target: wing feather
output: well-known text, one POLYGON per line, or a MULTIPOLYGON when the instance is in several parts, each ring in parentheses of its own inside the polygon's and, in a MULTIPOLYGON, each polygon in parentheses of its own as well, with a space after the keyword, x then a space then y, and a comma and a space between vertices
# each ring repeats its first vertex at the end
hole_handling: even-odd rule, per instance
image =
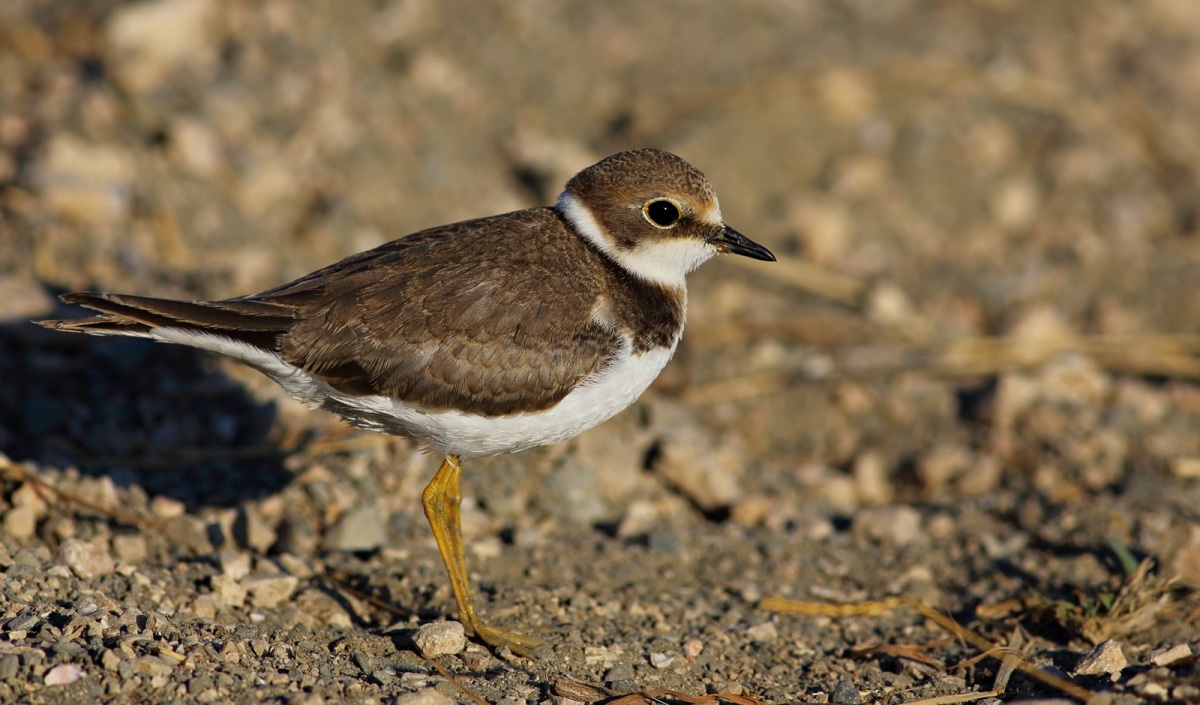
MULTIPOLYGON (((376 258, 356 256, 348 269, 323 278, 325 288, 302 301, 295 325, 281 340, 280 351, 286 361, 320 377, 335 388, 354 394, 380 393, 429 410, 454 410, 493 415, 542 410, 554 405, 582 380, 599 371, 620 350, 620 336, 593 321, 592 308, 602 292, 599 281, 582 275, 564 277, 553 265, 582 273, 588 269, 577 265, 592 253, 564 228, 552 210, 542 209, 419 233, 376 250, 376 258), (494 258, 480 257, 499 241, 507 247, 494 258), (562 229, 562 238, 545 238, 546 229, 562 229), (552 300, 554 313, 545 307, 552 300)), ((320 279, 306 278, 299 288, 281 288, 260 296, 265 302, 295 301, 320 279)))
POLYGON ((568 230, 554 210, 543 208, 450 225, 417 233, 345 259, 292 282, 252 296, 218 301, 187 301, 118 294, 82 292, 64 295, 62 300, 99 310, 102 315, 71 321, 44 321, 45 325, 62 330, 103 335, 151 336, 154 328, 181 328, 227 337, 274 354, 348 395, 385 395, 430 411, 459 410, 468 413, 500 415, 549 409, 581 382, 602 369, 621 349, 623 337, 592 319, 595 302, 606 295, 606 281, 594 265, 599 255, 568 230))

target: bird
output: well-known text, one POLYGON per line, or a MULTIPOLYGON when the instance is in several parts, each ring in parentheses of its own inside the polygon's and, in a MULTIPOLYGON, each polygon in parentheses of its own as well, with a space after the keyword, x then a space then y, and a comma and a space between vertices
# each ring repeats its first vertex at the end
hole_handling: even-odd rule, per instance
POLYGON ((540 647, 540 638, 488 624, 477 613, 469 581, 460 518, 462 462, 562 442, 608 419, 632 404, 650 385, 673 355, 683 333, 687 303, 686 275, 717 254, 730 253, 775 262, 772 252, 725 224, 715 192, 702 172, 672 152, 647 148, 614 153, 570 177, 554 204, 429 228, 357 254, 261 293, 220 300, 185 300, 102 292, 72 292, 59 297, 99 313, 85 318, 37 321, 50 329, 103 336, 130 336, 193 347, 225 355, 260 371, 309 408, 330 410, 354 426, 406 438, 444 459, 422 494, 422 505, 450 580, 459 619, 467 632, 488 645, 527 655, 540 647))

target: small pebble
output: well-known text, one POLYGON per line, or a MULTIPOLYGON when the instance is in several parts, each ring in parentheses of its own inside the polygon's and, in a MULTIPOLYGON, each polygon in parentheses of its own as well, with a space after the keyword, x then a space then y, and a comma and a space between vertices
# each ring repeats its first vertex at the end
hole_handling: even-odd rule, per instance
POLYGON ((112 573, 115 568, 115 563, 106 546, 77 539, 69 539, 60 545, 58 551, 58 560, 68 566, 80 579, 88 580, 112 573))
MULTIPOLYGON (((10 498, 11 504, 16 507, 29 507, 34 510, 37 517, 40 518, 46 514, 47 506, 37 485, 28 482, 23 484, 14 491, 10 498)), ((0 456, 0 463, 9 462, 6 456, 0 456)))
POLYGON ((864 505, 871 506, 888 504, 895 495, 895 489, 884 457, 876 451, 867 451, 856 458, 853 464, 852 473, 859 502, 864 505))
POLYGON ((256 512, 240 506, 232 527, 234 539, 240 544, 249 548, 261 554, 267 552, 275 543, 277 539, 277 532, 270 526, 256 512))
POLYGON ((276 559, 280 567, 288 574, 293 575, 302 580, 312 577, 316 572, 314 565, 310 562, 290 553, 282 553, 277 556, 276 559))
POLYGON ((429 677, 424 673, 408 671, 400 674, 399 681, 400 688, 411 691, 424 688, 428 685, 429 677))
POLYGON ((610 684, 620 681, 633 681, 635 674, 634 669, 627 665, 618 665, 608 670, 604 676, 604 684, 610 684))
POLYGON ((138 564, 145 560, 148 550, 146 538, 139 534, 119 534, 112 537, 112 550, 117 560, 127 563, 138 564))
POLYGON ((714 691, 724 696, 726 695, 741 696, 745 691, 745 687, 738 681, 728 681, 724 682, 719 682, 712 687, 714 691))
POLYGON ((378 507, 370 503, 347 512, 327 534, 324 544, 325 550, 348 551, 364 551, 376 549, 386 543, 386 523, 378 507))
POLYGON ((890 545, 901 546, 910 544, 921 536, 921 516, 919 511, 907 506, 887 506, 861 510, 855 514, 853 528, 856 535, 890 545))
POLYGON ((101 654, 100 664, 104 669, 116 673, 122 661, 121 656, 111 649, 107 649, 101 654))
POLYGON ((1170 467, 1171 471, 1177 478, 1184 479, 1200 479, 1200 458, 1189 456, 1174 457, 1170 462, 1170 467))
POLYGON ((219 536, 216 530, 211 530, 207 522, 194 515, 186 515, 163 521, 160 527, 161 532, 168 542, 179 550, 184 550, 199 554, 207 553, 220 543, 213 543, 219 536))
POLYGON ((274 608, 292 596, 298 585, 298 578, 288 575, 267 575, 251 576, 242 582, 248 592, 252 606, 264 609, 274 608))
POLYGON ((161 495, 157 495, 151 499, 150 504, 151 511, 156 518, 163 519, 169 519, 183 516, 186 512, 186 506, 182 501, 161 495))
POLYGON ((109 68, 124 89, 135 95, 146 94, 162 86, 183 66, 198 72, 212 61, 213 45, 219 20, 219 5, 201 0, 154 0, 121 7, 109 14, 103 28, 103 38, 110 56, 105 60, 112 64, 109 68))
POLYGON ((1170 531, 1164 540, 1160 555, 1160 560, 1165 575, 1194 588, 1200 587, 1200 523, 1191 522, 1181 524, 1170 531))
POLYGON ((0 681, 6 681, 16 676, 19 670, 20 660, 16 654, 8 654, 0 658, 0 681))
POLYGON ((96 143, 57 130, 48 135, 42 148, 35 179, 39 191, 45 203, 63 215, 85 222, 119 222, 127 215, 129 203, 128 195, 136 170, 135 163, 128 151, 119 148, 113 144, 96 143))
POLYGON ((214 595, 219 598, 222 604, 227 607, 239 607, 244 604, 247 594, 247 589, 236 580, 226 575, 219 575, 211 577, 210 582, 214 595))
POLYGON ((704 642, 698 639, 690 639, 683 644, 684 655, 691 659, 698 657, 704 651, 704 642))
POLYGON ((281 522, 278 529, 278 536, 275 548, 278 551, 299 556, 309 556, 317 550, 319 542, 319 532, 311 519, 298 512, 289 512, 281 522))
POLYGON ((655 552, 667 555, 676 556, 682 553, 681 541, 678 534, 667 526, 656 526, 649 533, 647 537, 648 547, 655 552))
POLYGON ((1174 698, 1181 702, 1194 703, 1200 702, 1200 686, 1193 682, 1185 682, 1177 685, 1172 689, 1171 693, 1174 698))
POLYGON ((334 598, 322 590, 311 587, 299 592, 291 601, 293 605, 316 623, 336 629, 348 629, 352 627, 353 623, 351 616, 347 611, 347 605, 334 598))
POLYGON ((650 663, 654 668, 659 669, 667 668, 675 662, 675 657, 664 653, 656 652, 652 652, 649 656, 650 663))
POLYGON ((1169 696, 1169 692, 1167 688, 1161 684, 1153 681, 1144 681, 1137 686, 1137 692, 1142 696, 1151 700, 1164 700, 1169 696))
POLYGON ((10 633, 14 631, 31 629, 38 623, 39 619, 34 613, 24 613, 11 618, 5 626, 5 630, 10 633))
POLYGON ((771 515, 779 512, 776 500, 772 497, 760 496, 745 497, 732 506, 730 518, 734 522, 743 526, 749 527, 764 526, 771 515))
POLYGON ((394 701, 396 705, 453 705, 453 701, 446 695, 434 688, 430 687, 414 692, 406 693, 397 697, 394 701))
POLYGON ((222 550, 217 555, 217 561, 223 575, 236 581, 240 581, 249 575, 251 570, 251 556, 246 552, 234 550, 222 550))
POLYGON ((695 413, 684 405, 668 402, 664 399, 654 399, 651 408, 651 428, 659 434, 658 454, 653 463, 653 471, 689 500, 705 511, 711 511, 728 507, 741 498, 742 492, 739 481, 744 472, 745 461, 735 438, 727 438, 718 443, 710 431, 702 427, 695 413))
POLYGON ((27 548, 18 550, 12 558, 14 564, 22 568, 27 568, 35 570, 44 570, 49 567, 51 555, 47 547, 43 546, 38 546, 33 548, 27 548))
POLYGON ((611 666, 617 662, 619 655, 624 651, 615 652, 604 646, 589 645, 584 647, 584 663, 588 665, 601 666, 611 666))
POLYGON ((73 683, 83 677, 85 673, 83 668, 76 664, 61 664, 50 669, 44 676, 44 683, 48 686, 58 686, 73 683))
POLYGON ((1119 644, 1113 640, 1106 640, 1092 649, 1079 663, 1074 670, 1074 675, 1094 675, 1107 674, 1111 676, 1117 676, 1127 665, 1127 661, 1119 644))
POLYGON ((148 677, 152 678, 158 676, 168 676, 173 670, 173 664, 156 656, 140 656, 132 661, 132 673, 135 675, 148 677))
POLYGON ((413 639, 421 655, 426 658, 433 658, 445 655, 454 655, 462 652, 466 645, 466 639, 464 627, 461 623, 453 621, 424 624, 420 627, 413 639))
POLYGON ((1156 650, 1150 654, 1150 661, 1156 666, 1167 666, 1187 660, 1192 657, 1192 651, 1188 644, 1184 643, 1180 643, 1173 646, 1156 650))
POLYGON ((859 692, 853 684, 848 681, 839 681, 830 694, 830 703, 841 705, 861 705, 862 698, 859 692))
POLYGON ((37 515, 34 506, 17 506, 5 512, 3 520, 3 531, 9 536, 18 541, 23 541, 32 537, 36 530, 37 515))
POLYGON ((771 622, 764 622, 753 626, 748 629, 747 633, 752 643, 767 643, 774 642, 778 637, 778 632, 776 626, 771 622))

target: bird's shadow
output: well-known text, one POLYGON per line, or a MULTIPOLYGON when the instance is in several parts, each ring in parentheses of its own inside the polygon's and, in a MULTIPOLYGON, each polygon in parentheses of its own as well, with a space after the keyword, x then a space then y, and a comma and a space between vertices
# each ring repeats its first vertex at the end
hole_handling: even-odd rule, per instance
MULTIPOLYGON (((283 465, 284 452, 269 439, 276 417, 275 404, 258 402, 238 383, 221 372, 208 356, 187 348, 128 338, 101 338, 55 332, 21 318, 0 322, 0 450, 12 460, 64 468, 74 466, 86 474, 110 476, 119 486, 139 485, 150 495, 164 495, 182 501, 190 509, 206 506, 231 506, 276 492, 292 478, 283 465)), ((71 318, 86 315, 82 309, 59 305, 43 318, 71 318)))

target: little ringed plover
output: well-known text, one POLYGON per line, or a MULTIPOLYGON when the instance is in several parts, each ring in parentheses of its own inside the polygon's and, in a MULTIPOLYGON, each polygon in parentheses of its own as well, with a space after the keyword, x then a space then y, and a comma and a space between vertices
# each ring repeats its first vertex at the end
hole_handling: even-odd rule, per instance
POLYGON ((308 407, 329 409, 355 426, 405 437, 446 458, 423 493, 423 505, 449 576, 462 624, 484 642, 526 654, 539 643, 533 636, 492 627, 477 617, 469 585, 460 524, 460 461, 565 441, 628 407, 653 381, 671 357, 683 332, 686 307, 685 275, 718 253, 732 253, 771 262, 773 253, 726 225, 712 187, 701 172, 671 152, 643 149, 614 154, 574 175, 554 204, 425 230, 345 259, 282 286, 253 295, 214 301, 175 300, 113 293, 70 292, 61 299, 101 312, 86 319, 40 321, 49 328, 98 335, 136 336, 218 352, 262 371, 308 407))

